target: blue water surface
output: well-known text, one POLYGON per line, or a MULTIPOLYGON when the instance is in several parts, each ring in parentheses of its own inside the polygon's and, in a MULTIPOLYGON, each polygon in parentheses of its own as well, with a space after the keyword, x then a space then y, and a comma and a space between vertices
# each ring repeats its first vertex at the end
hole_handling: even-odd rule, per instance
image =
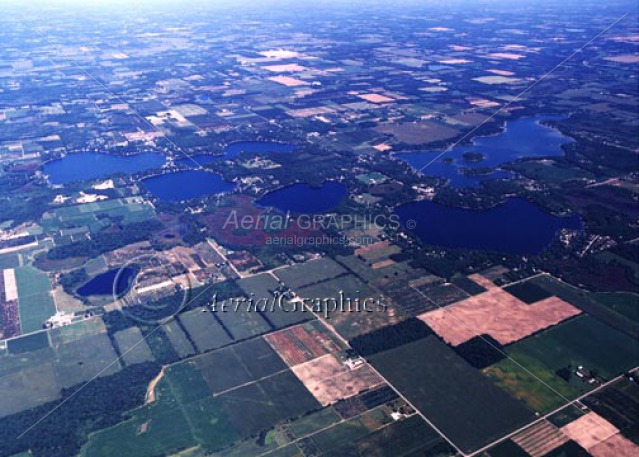
POLYGON ((142 180, 143 185, 148 189, 151 194, 163 200, 170 201, 179 201, 192 199, 208 195, 230 192, 235 188, 235 184, 225 181, 219 174, 201 170, 186 170, 158 175, 142 180))
POLYGON ((333 181, 325 181, 321 187, 312 187, 304 183, 294 184, 268 193, 256 202, 258 205, 266 207, 273 207, 285 212, 315 214, 327 212, 331 210, 337 206, 347 194, 347 187, 341 183, 333 181))
POLYGON ((415 169, 419 169, 426 166, 421 172, 427 176, 434 176, 447 178, 453 187, 477 187, 483 180, 507 178, 512 175, 508 172, 497 170, 489 174, 477 176, 469 176, 462 174, 462 169, 493 168, 518 159, 562 155, 562 144, 573 141, 558 131, 541 123, 542 121, 562 119, 561 117, 548 115, 540 115, 534 117, 522 118, 507 122, 504 130, 497 135, 475 138, 471 145, 456 146, 434 162, 429 163, 444 150, 435 151, 397 154, 397 157, 405 161, 415 169), (479 161, 469 161, 464 158, 464 153, 480 153, 485 157, 479 161))
POLYGON ((166 155, 159 153, 146 153, 124 156, 88 152, 84 153, 70 154, 60 159, 49 161, 44 164, 44 173, 49 176, 51 184, 67 184, 73 182, 104 178, 112 174, 121 173, 129 175, 162 167, 166 161, 166 155))
POLYGON ((496 251, 514 254, 538 254, 551 244, 559 230, 563 228, 577 230, 582 228, 581 219, 576 215, 560 217, 544 212, 525 199, 513 198, 501 205, 485 211, 477 211, 450 207, 429 201, 412 202, 398 207, 396 213, 405 227, 415 226, 411 231, 423 242, 430 245, 445 247, 496 251))

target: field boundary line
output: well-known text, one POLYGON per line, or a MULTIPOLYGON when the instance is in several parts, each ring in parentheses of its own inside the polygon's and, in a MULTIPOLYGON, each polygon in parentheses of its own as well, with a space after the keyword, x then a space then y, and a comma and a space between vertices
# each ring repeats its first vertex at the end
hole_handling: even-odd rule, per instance
POLYGON ((64 52, 59 46, 55 44, 28 22, 23 17, 19 16, 19 21, 30 30, 36 34, 54 49, 59 54, 66 59, 91 79, 116 100, 128 107, 132 113, 159 134, 164 139, 186 157, 196 164, 200 170, 204 170, 204 167, 200 164, 189 154, 185 152, 183 148, 179 146, 166 135, 160 128, 156 126, 133 108, 131 104, 127 102, 111 90, 84 67, 71 57, 64 52))
MULTIPOLYGON (((362 357, 362 359, 367 366, 376 374, 408 405, 434 430, 452 447, 463 456, 468 457, 459 447, 436 426, 417 408, 391 383, 389 382, 387 378, 382 375, 366 358, 362 357)), ((338 331, 320 315, 316 313, 308 306, 304 305, 308 310, 312 314, 332 333, 344 344, 346 348, 352 348, 346 339, 341 336, 338 331)))
MULTIPOLYGON (((563 405, 541 416, 530 423, 490 443, 482 448, 475 451, 466 457, 472 457, 480 453, 485 451, 491 447, 504 441, 516 435, 555 414, 563 409, 574 405, 581 413, 586 414, 575 404, 591 395, 599 391, 624 378, 624 374, 622 374, 604 383, 590 391, 583 394, 573 400, 568 404, 563 405)), ((639 365, 629 370, 631 372, 639 369, 639 365)))
MULTIPOLYGON (((37 35, 49 45, 56 52, 72 64, 115 99, 128 107, 132 113, 155 131, 178 151, 197 165, 201 171, 205 168, 173 141, 161 130, 138 112, 131 105, 110 89, 83 66, 63 51, 59 46, 54 43, 21 16, 17 18, 25 27, 37 35)), ((176 316, 191 303, 213 287, 217 283, 212 283, 204 288, 199 294, 184 304, 173 314, 162 320, 161 323, 151 330, 148 334, 113 361, 92 378, 86 382, 28 428, 18 435, 16 440, 20 439, 39 424, 99 377, 115 364, 119 362, 124 356, 144 342, 149 337, 154 334, 157 330, 176 316)))
POLYGON ((627 16, 631 13, 627 12, 605 28, 592 38, 551 69, 509 101, 502 106, 487 118, 478 124, 471 130, 465 134, 458 140, 437 155, 425 165, 418 169, 416 173, 421 173, 426 168, 431 165, 441 157, 449 152, 479 129, 513 103, 521 98, 525 94, 540 83, 580 52, 608 31, 627 16))
POLYGON ((131 351, 144 342, 159 329, 165 324, 173 319, 190 304, 218 283, 212 283, 204 288, 200 293, 190 300, 180 306, 180 307, 176 312, 165 318, 155 327, 150 332, 145 335, 136 343, 110 363, 94 376, 75 390, 67 397, 20 434, 16 439, 17 441, 38 425, 76 395, 99 377, 115 364, 121 360, 131 351))
MULTIPOLYGON (((562 407, 568 406, 573 402, 567 398, 533 373, 503 350, 496 346, 486 338, 464 322, 443 306, 439 305, 429 297, 417 288, 410 286, 412 288, 456 321, 469 330, 479 338, 527 373, 544 386, 554 393, 565 402, 562 407)), ((608 429, 607 425, 603 423, 599 423, 604 429, 608 429)))

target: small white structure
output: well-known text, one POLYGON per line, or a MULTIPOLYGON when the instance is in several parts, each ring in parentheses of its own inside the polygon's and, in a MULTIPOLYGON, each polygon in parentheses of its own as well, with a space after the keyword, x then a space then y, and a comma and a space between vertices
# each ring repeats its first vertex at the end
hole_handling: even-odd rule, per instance
POLYGON ((53 328, 69 325, 73 322, 73 315, 67 314, 63 311, 58 311, 56 314, 45 321, 45 326, 53 328))

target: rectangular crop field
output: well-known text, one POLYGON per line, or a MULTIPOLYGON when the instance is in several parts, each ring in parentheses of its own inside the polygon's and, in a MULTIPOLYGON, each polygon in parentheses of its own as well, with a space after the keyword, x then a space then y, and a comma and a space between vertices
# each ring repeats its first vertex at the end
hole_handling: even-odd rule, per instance
POLYGON ((605 379, 609 379, 639 364, 639 347, 637 341, 588 315, 584 315, 561 324, 510 346, 507 351, 516 361, 521 354, 535 358, 540 361, 551 370, 555 371, 562 368, 583 366, 586 370, 595 370, 597 374, 605 379))
POLYGON ((22 333, 27 333, 42 329, 44 321, 55 314, 56 310, 51 293, 51 285, 46 275, 32 267, 22 267, 15 269, 15 273, 18 289, 19 300, 20 318, 22 333))
POLYGON ((479 373, 462 359, 450 348, 433 336, 430 336, 391 350, 376 354, 371 357, 371 362, 390 383, 402 392, 411 403, 427 417, 464 452, 471 452, 512 431, 532 420, 535 416, 522 403, 512 398, 479 373))
MULTIPOLYGON (((250 312, 258 312, 275 328, 282 328, 311 319, 313 316, 308 313, 300 311, 288 311, 294 308, 285 304, 285 310, 277 306, 270 306, 278 295, 278 290, 283 287, 274 277, 269 274, 260 274, 248 278, 244 278, 238 281, 238 284, 241 288, 254 302, 260 311, 253 310, 250 312), (264 302, 268 307, 262 312, 264 302)), ((248 305, 242 304, 242 308, 248 305)), ((289 303, 285 300, 284 303, 289 303)))
POLYGON ((316 320, 308 323, 302 324, 266 335, 265 339, 289 366, 294 366, 321 356, 327 354, 337 352, 343 348, 340 342, 327 331, 323 325, 316 320))
POLYGON ((137 327, 130 327, 126 329, 115 333, 113 336, 117 345, 123 361, 126 365, 130 365, 154 360, 152 353, 139 328, 137 327))
POLYGON ((521 399, 533 410, 543 414, 551 411, 566 403, 566 399, 574 399, 585 391, 577 386, 568 384, 554 372, 538 360, 520 353, 512 353, 511 355, 515 361, 506 358, 482 371, 497 383, 496 384, 515 397, 521 399))
POLYGON ((209 387, 211 393, 216 394, 255 380, 269 376, 287 369, 286 365, 270 346, 261 338, 257 338, 236 344, 193 358, 192 361, 201 373, 209 387))
POLYGON ((161 327, 159 331, 163 332, 167 337, 176 353, 182 358, 195 354, 197 352, 182 329, 178 322, 174 318, 161 327))
POLYGON ((296 377, 289 370, 257 382, 246 385, 217 397, 223 404, 233 426, 245 436, 251 435, 280 422, 286 419, 295 418, 320 408, 319 404, 296 377))
POLYGON ((286 268, 275 271, 276 276, 282 280, 287 286, 295 289, 336 277, 347 272, 341 265, 329 258, 325 257, 315 260, 311 260, 307 262, 291 266, 286 268))
POLYGON ((199 309, 197 309, 180 314, 178 318, 181 323, 200 353, 206 351, 224 346, 232 342, 232 340, 210 312, 203 312, 199 309))
POLYGON ((541 330, 581 313, 579 309, 556 297, 550 297, 533 304, 527 304, 502 289, 494 288, 484 293, 476 295, 446 307, 428 312, 418 316, 447 342, 455 346, 459 345, 473 338, 479 334, 488 334, 503 345, 512 343, 541 330))
POLYGON ((106 333, 88 336, 60 345, 56 348, 56 356, 57 362, 55 366, 56 371, 63 387, 68 388, 90 380, 96 376, 107 376, 120 370, 121 366, 116 353, 106 333))

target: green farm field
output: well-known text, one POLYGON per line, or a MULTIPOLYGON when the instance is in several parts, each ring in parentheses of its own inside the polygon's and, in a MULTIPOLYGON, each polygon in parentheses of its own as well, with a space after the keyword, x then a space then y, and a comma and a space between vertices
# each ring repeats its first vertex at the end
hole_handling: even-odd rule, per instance
POLYGON ((51 285, 46 275, 33 267, 29 266, 15 269, 15 273, 18 290, 21 327, 23 333, 27 333, 42 329, 44 321, 55 314, 55 307, 51 292, 51 285))
POLYGON ((485 374, 495 381, 497 385, 515 397, 523 401, 533 410, 543 414, 551 411, 566 403, 565 399, 572 400, 584 391, 567 383, 537 359, 513 351, 511 355, 517 363, 509 359, 505 359, 483 370, 485 374))
POLYGON ((595 370, 597 374, 605 379, 610 379, 639 364, 639 346, 635 340, 587 315, 582 315, 546 330, 509 346, 506 351, 516 360, 523 355, 537 359, 552 371, 570 366, 574 367, 581 366, 589 370, 595 370))

